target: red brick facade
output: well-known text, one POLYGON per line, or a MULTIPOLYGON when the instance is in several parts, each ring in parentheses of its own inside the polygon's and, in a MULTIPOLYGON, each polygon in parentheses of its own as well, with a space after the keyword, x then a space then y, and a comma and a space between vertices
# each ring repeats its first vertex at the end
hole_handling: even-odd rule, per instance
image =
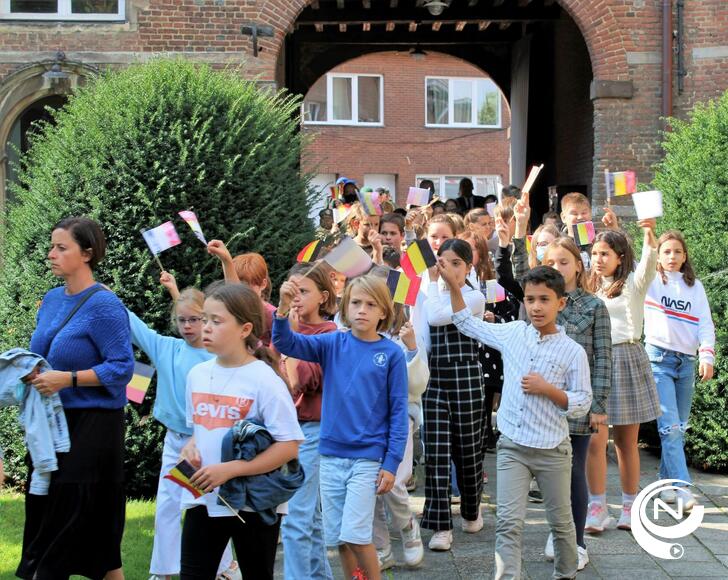
POLYGON ((416 175, 498 175, 504 183, 508 181, 510 148, 508 137, 510 118, 507 102, 501 98, 501 129, 429 128, 425 126, 425 76, 458 77, 483 77, 483 72, 470 64, 447 55, 428 52, 423 60, 415 60, 406 52, 387 52, 367 55, 347 62, 333 69, 334 73, 382 74, 384 89, 384 127, 365 127, 306 125, 306 132, 316 135, 304 167, 308 170, 328 174, 342 174, 362 184, 366 173, 396 174, 396 191, 401 203, 410 185, 416 185, 416 175))
MULTIPOLYGON (((7 96, 14 91, 20 69, 52 58, 54 51, 65 50, 69 61, 98 67, 123 66, 138 59, 166 53, 178 54, 217 66, 239 65, 243 76, 284 87, 286 80, 285 38, 294 30, 297 18, 312 0, 128 0, 124 23, 68 23, 0 21, 0 148, 0 166, 12 116, 19 113, 18 106, 50 93, 41 87, 14 103, 7 96), (252 39, 240 35, 240 25, 247 22, 273 26, 274 36, 257 41, 262 50, 257 58, 251 56, 252 39)), ((590 192, 600 196, 603 168, 634 168, 642 182, 650 178, 652 165, 660 159, 661 95, 662 0, 554 0, 574 22, 565 25, 583 38, 592 70, 573 73, 593 76, 591 106, 582 99, 574 105, 581 115, 571 131, 572 112, 568 107, 570 70, 567 61, 557 92, 548 96, 560 110, 562 129, 554 131, 552 147, 573 147, 565 158, 554 157, 553 163, 562 167, 551 178, 562 183, 578 180, 589 185, 590 192), (615 81, 626 81, 624 93, 603 92, 598 89, 615 81)), ((685 72, 683 91, 678 91, 677 61, 673 67, 674 116, 685 117, 694 103, 712 98, 728 88, 728 3, 724 0, 703 0, 684 3, 682 52, 685 72)), ((554 58, 571 56, 568 36, 558 38, 554 47, 554 58)), ((507 0, 501 10, 545 4, 551 0, 533 0, 530 4, 507 0)), ((496 10, 491 0, 480 0, 472 10, 496 10)), ((505 160, 499 154, 481 161, 502 168, 505 160)), ((361 10, 364 3, 359 0, 346 0, 346 10, 361 10)), ((389 0, 370 0, 372 10, 393 5, 389 0)), ((396 120, 403 111, 395 107, 385 107, 385 114, 396 120)), ((671 0, 675 30, 678 26, 676 0, 671 0)), ((437 160, 438 152, 432 147, 424 157, 437 160)), ((470 150, 465 141, 450 147, 470 150)), ((469 6, 465 0, 454 0, 453 6, 469 6)), ((415 99, 422 99, 422 91, 415 91, 415 99)), ((408 66, 402 76, 414 74, 408 66)), ((399 0, 400 7, 414 2, 399 0)), ((478 139, 494 139, 491 134, 478 139)))

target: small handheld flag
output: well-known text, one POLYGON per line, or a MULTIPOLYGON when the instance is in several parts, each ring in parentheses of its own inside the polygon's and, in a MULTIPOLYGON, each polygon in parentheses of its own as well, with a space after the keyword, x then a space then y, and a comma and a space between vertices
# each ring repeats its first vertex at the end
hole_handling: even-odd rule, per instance
POLYGON ((426 240, 416 240, 410 244, 400 259, 400 265, 405 274, 410 278, 414 278, 437 263, 437 259, 426 240))
POLYGON ((573 238, 577 245, 582 246, 586 246, 592 243, 595 238, 595 230, 594 223, 590 221, 586 222, 578 223, 572 226, 573 238))
POLYGON ((142 230, 142 234, 152 254, 157 258, 160 253, 181 243, 181 241, 174 226, 171 221, 168 221, 150 230, 142 230))
POLYGON ((489 303, 496 303, 505 300, 505 289, 498 283, 496 279, 486 280, 486 301, 489 303))
POLYGON ((150 384, 155 371, 154 367, 139 362, 135 362, 133 376, 126 388, 127 399, 135 403, 140 404, 143 400, 150 384))
POLYGON ((178 212, 182 218, 190 227, 195 235, 201 242, 207 246, 207 242, 203 233, 197 217, 195 213, 188 210, 178 212))
POLYGON ((335 223, 339 223, 343 221, 349 214, 351 210, 351 206, 342 204, 337 207, 333 208, 333 215, 335 223))
POLYGON ((353 277, 362 274, 370 269, 372 265, 372 261, 365 251, 361 248, 349 237, 344 237, 339 244, 328 253, 323 258, 330 266, 347 277, 353 277))
POLYGON ((305 263, 315 261, 319 256, 323 248, 323 243, 319 240, 315 240, 306 245, 299 253, 297 256, 296 261, 300 263, 305 263))
POLYGON ((407 205, 424 206, 428 205, 430 190, 425 188, 411 187, 408 189, 407 205))
POLYGON ((387 280, 387 285, 393 298, 394 302, 407 305, 414 306, 419 290, 421 282, 421 277, 410 278, 403 273, 396 270, 392 270, 388 273, 387 280))
POLYGON ((532 235, 527 235, 526 238, 526 253, 530 255, 532 247, 532 235))
POLYGON ((530 192, 540 172, 543 168, 545 164, 540 164, 542 165, 532 167, 529 174, 527 179, 522 189, 522 192, 530 192))
POLYGON ((188 461, 183 459, 163 478, 170 480, 186 489, 197 499, 206 493, 206 492, 191 483, 190 480, 196 471, 196 470, 188 461))
POLYGON ((607 197, 622 196, 635 193, 636 189, 636 175, 634 171, 612 172, 605 168, 605 177, 607 197))
POLYGON ((657 190, 643 191, 633 193, 632 198, 637 216, 638 220, 654 218, 663 216, 662 192, 657 190))
POLYGON ((486 203, 486 210, 488 214, 492 217, 494 217, 494 213, 497 203, 493 202, 489 203, 486 203))
POLYGON ((375 192, 365 192, 357 191, 357 194, 359 201, 368 215, 382 215, 383 213, 379 199, 379 194, 375 192))

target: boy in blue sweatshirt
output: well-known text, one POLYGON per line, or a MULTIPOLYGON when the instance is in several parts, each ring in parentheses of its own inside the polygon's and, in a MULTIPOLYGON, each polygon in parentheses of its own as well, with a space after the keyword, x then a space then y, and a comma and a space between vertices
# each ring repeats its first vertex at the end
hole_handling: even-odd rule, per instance
POLYGON ((372 542, 372 528, 376 496, 389 492, 394 484, 395 474, 403 456, 408 433, 407 367, 401 348, 377 332, 391 327, 394 311, 390 294, 383 279, 371 276, 362 276, 351 281, 344 291, 340 307, 341 320, 351 331, 308 336, 292 332, 287 318, 291 302, 300 290, 294 280, 285 281, 280 290, 280 301, 273 327, 273 343, 279 352, 292 357, 321 364, 323 372, 323 394, 319 450, 321 455, 320 480, 324 533, 328 546, 337 546, 346 577, 350 578, 358 566, 370 580, 377 580, 381 577, 375 548, 372 542))

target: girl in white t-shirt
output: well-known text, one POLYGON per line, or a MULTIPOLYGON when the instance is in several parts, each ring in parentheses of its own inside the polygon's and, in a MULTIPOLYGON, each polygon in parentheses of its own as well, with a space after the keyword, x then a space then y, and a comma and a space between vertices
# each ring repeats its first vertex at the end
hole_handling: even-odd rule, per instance
MULTIPOLYGON (((207 492, 213 492, 230 479, 266 473, 276 469, 298 456, 298 443, 304 439, 288 389, 276 370, 277 366, 267 348, 261 346, 258 337, 264 330, 264 317, 259 297, 245 285, 228 284, 215 288, 205 301, 203 315, 203 345, 217 357, 196 366, 189 372, 186 388, 188 424, 193 428, 192 438, 182 451, 182 457, 198 469, 190 480, 193 484, 207 492), (238 420, 253 420, 263 424, 275 440, 274 444, 250 461, 237 460, 221 463, 221 445, 224 437, 238 420)), ((217 504, 217 493, 207 493, 196 499, 186 491, 181 506, 187 510, 182 535, 181 579, 214 578, 220 558, 227 542, 232 539, 243 578, 272 579, 281 518, 272 526, 264 524, 257 513, 245 509, 240 512, 245 524, 227 507, 217 504)), ((278 513, 286 513, 284 505, 279 507, 278 513)))

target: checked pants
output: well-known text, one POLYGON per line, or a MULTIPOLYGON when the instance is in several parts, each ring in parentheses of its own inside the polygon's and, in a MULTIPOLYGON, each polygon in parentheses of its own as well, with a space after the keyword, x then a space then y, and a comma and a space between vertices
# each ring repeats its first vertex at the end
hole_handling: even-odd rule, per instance
POLYGON ((450 472, 451 458, 455 465, 458 485, 461 495, 461 514, 464 519, 472 521, 477 519, 480 503, 483 477, 482 470, 483 451, 482 442, 485 421, 484 404, 483 375, 478 359, 447 364, 432 364, 430 384, 423 396, 425 460, 425 504, 421 527, 436 531, 453 530, 450 502, 451 496, 450 472))

